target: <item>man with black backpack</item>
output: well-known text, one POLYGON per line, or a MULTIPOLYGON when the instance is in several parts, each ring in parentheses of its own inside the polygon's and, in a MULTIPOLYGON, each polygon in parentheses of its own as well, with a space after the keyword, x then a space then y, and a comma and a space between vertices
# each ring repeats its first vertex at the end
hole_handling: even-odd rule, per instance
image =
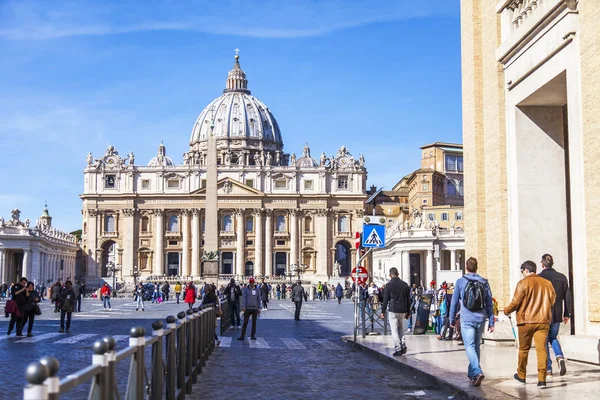
POLYGON ((478 267, 477 260, 471 256, 466 262, 466 274, 461 278, 457 280, 450 308, 450 323, 453 328, 456 315, 460 304, 461 322, 461 331, 468 360, 469 360, 468 375, 472 386, 480 386, 484 378, 480 365, 480 347, 485 325, 486 317, 489 321, 488 329, 490 333, 494 331, 494 320, 492 294, 487 280, 477 274, 478 267))

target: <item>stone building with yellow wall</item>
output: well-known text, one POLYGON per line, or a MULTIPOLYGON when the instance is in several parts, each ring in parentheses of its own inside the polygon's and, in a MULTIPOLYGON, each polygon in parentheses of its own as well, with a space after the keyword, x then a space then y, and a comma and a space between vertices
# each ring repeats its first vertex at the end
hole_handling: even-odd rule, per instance
POLYGON ((422 280, 426 285, 433 280, 440 282, 444 280, 454 281, 464 270, 465 255, 464 250, 463 209, 463 162, 462 145, 438 142, 421 147, 421 167, 410 174, 405 176, 390 191, 371 192, 367 214, 372 213, 375 207, 375 214, 385 216, 387 220, 386 248, 373 252, 373 275, 376 282, 380 283, 385 281, 390 267, 397 267, 401 272, 402 278, 408 282, 419 284, 422 280))
POLYGON ((600 258, 600 243, 595 236, 600 229, 600 194, 594 182, 600 171, 600 16, 600 3, 593 1, 561 0, 462 0, 461 5, 463 112, 465 163, 465 222, 467 255, 479 258, 482 274, 488 277, 501 308, 509 302, 520 276, 519 267, 526 259, 539 263, 544 252, 552 254, 555 260, 555 268, 569 277, 574 299, 574 318, 561 334, 568 357, 599 363, 598 340, 600 336, 600 271, 595 265, 600 258))

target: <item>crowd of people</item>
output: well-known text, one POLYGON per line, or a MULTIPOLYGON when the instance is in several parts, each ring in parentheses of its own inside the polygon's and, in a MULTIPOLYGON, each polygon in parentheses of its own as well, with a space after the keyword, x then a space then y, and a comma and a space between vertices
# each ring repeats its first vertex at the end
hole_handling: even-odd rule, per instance
MULTIPOLYGON (((390 281, 383 287, 372 290, 362 287, 360 293, 365 301, 383 292, 381 312, 382 319, 387 312, 390 323, 395 356, 403 356, 407 351, 405 338, 404 319, 409 320, 409 332, 413 315, 422 296, 432 295, 430 324, 440 340, 458 340, 464 346, 468 361, 467 375, 472 386, 480 386, 485 377, 480 364, 480 347, 487 321, 487 330, 494 333, 498 312, 498 304, 492 296, 492 290, 487 280, 478 274, 478 262, 473 256, 466 261, 466 273, 453 284, 444 282, 436 290, 436 282, 432 281, 426 291, 422 284, 411 286, 400 279, 397 268, 390 268, 390 281)), ((519 349, 517 371, 513 376, 516 381, 526 384, 526 370, 529 351, 533 341, 536 346, 538 387, 546 387, 546 377, 553 375, 553 364, 550 354, 550 346, 555 355, 560 375, 566 374, 566 362, 557 336, 561 323, 567 324, 572 314, 572 301, 566 276, 553 268, 552 255, 544 254, 541 261, 541 273, 537 274, 537 265, 532 261, 526 261, 519 268, 523 278, 517 285, 512 301, 503 311, 513 325, 511 314, 515 311, 519 349)))

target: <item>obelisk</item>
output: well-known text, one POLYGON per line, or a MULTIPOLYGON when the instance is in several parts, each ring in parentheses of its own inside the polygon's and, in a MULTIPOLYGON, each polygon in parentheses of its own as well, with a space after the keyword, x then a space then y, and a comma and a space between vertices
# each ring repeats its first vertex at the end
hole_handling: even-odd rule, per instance
POLYGON ((204 247, 203 257, 205 278, 218 278, 219 272, 219 265, 218 242, 219 238, 218 223, 218 206, 217 183, 218 178, 217 171, 217 146, 216 139, 214 135, 214 119, 211 123, 210 132, 208 136, 207 151, 207 170, 205 208, 205 224, 204 247))

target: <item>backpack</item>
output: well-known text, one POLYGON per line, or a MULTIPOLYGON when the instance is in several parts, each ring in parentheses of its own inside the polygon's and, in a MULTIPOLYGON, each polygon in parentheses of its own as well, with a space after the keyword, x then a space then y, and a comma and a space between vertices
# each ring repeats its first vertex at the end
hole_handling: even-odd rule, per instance
POLYGON ((466 285, 463 297, 463 306, 470 311, 475 312, 483 310, 485 306, 485 294, 487 283, 484 283, 477 280, 473 280, 466 278, 468 281, 467 285, 466 285))

